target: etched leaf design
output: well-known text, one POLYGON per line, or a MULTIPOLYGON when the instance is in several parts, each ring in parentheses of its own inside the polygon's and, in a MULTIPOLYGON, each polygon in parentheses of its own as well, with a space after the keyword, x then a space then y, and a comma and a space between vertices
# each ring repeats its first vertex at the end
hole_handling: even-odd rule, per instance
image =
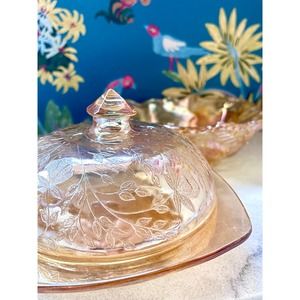
POLYGON ((106 151, 102 151, 98 154, 106 158, 108 158, 115 155, 115 152, 112 150, 104 150, 106 151))
POLYGON ((57 221, 58 217, 60 211, 50 211, 46 208, 42 209, 39 210, 39 211, 42 222, 46 224, 48 226, 54 225, 57 221))
POLYGON ((184 194, 186 195, 190 195, 194 192, 193 183, 196 187, 197 183, 195 181, 193 176, 189 176, 189 178, 186 178, 185 176, 181 176, 183 177, 180 177, 180 183, 178 187, 179 192, 184 194))
POLYGON ((157 229, 161 229, 169 222, 165 220, 158 220, 154 222, 152 226, 153 228, 157 229))
POLYGON ((119 196, 121 200, 126 201, 132 201, 136 200, 134 196, 134 195, 127 191, 124 191, 120 192, 119 196))
POLYGON ((99 163, 103 163, 104 159, 103 153, 92 153, 93 155, 94 160, 95 160, 99 163))
POLYGON ((68 231, 68 236, 70 240, 70 241, 74 241, 75 238, 78 233, 77 227, 75 226, 71 227, 70 228, 68 231))
POLYGON ((49 183, 47 179, 45 177, 38 175, 38 191, 42 192, 43 193, 47 191, 49 187, 49 183))
POLYGON ((152 205, 154 206, 158 206, 166 203, 170 200, 170 196, 168 195, 163 195, 159 194, 159 195, 153 198, 152 205))
POLYGON ((43 223, 47 224, 48 222, 48 214, 46 210, 47 209, 40 209, 39 212, 40 213, 40 217, 43 223))
POLYGON ((172 230, 174 231, 170 230, 166 232, 165 233, 165 238, 170 239, 174 238, 177 234, 179 232, 176 230, 172 230))
POLYGON ((136 183, 132 181, 126 181, 122 183, 120 187, 121 190, 129 190, 127 191, 134 190, 136 187, 136 183))
POLYGON ((170 211, 169 207, 165 205, 161 205, 155 208, 155 210, 160 214, 162 214, 166 213, 170 211))
POLYGON ((69 186, 65 195, 67 198, 72 197, 77 191, 79 187, 80 186, 76 183, 77 184, 73 184, 69 186))
POLYGON ((138 227, 137 229, 136 227, 136 234, 141 237, 147 239, 151 238, 152 235, 150 230, 145 228, 138 227))
POLYGON ((183 195, 178 195, 178 197, 181 201, 182 204, 187 207, 190 211, 195 212, 195 208, 192 201, 187 197, 183 195))
POLYGON ((90 247, 95 247, 95 245, 93 240, 92 237, 91 239, 89 235, 85 235, 84 234, 83 239, 84 244, 89 246, 90 247))
POLYGON ((67 180, 72 177, 73 173, 73 171, 71 161, 69 158, 61 158, 63 159, 59 159, 51 161, 45 168, 46 171, 48 171, 49 181, 52 185, 56 185, 61 183, 67 180))
POLYGON ((50 155, 48 154, 42 154, 38 156, 38 161, 39 169, 43 169, 50 159, 50 155))
POLYGON ((62 199, 61 191, 55 186, 51 186, 49 190, 50 190, 50 194, 55 198, 58 199, 62 199))
POLYGON ((170 222, 169 226, 170 230, 172 228, 178 227, 176 226, 180 225, 180 220, 178 219, 176 220, 174 220, 170 222))
POLYGON ((114 237, 112 233, 111 232, 107 232, 106 236, 105 237, 105 241, 108 247, 113 248, 115 247, 115 242, 116 242, 114 237))
POLYGON ((117 236, 119 237, 123 237, 123 238, 128 236, 129 235, 128 232, 125 231, 120 229, 121 228, 113 228, 112 233, 112 234, 117 236))
POLYGON ((58 249, 57 248, 57 243, 55 239, 49 238, 46 240, 47 247, 52 250, 58 249))
POLYGON ((105 216, 101 216, 99 219, 99 221, 102 226, 105 230, 107 230, 113 227, 114 225, 114 224, 109 218, 105 216))
POLYGON ((47 278, 54 282, 57 281, 59 281, 60 278, 59 273, 58 271, 51 270, 47 268, 45 268, 39 265, 38 268, 40 273, 47 278))
POLYGON ((151 217, 141 217, 143 218, 139 218, 136 222, 136 225, 146 226, 150 224, 149 223, 153 220, 152 219, 151 217))
POLYGON ((157 175, 153 175, 152 177, 152 181, 153 185, 155 185, 159 187, 160 187, 160 181, 158 176, 157 175))
POLYGON ((165 236, 162 232, 156 231, 153 235, 155 239, 164 239, 165 237, 165 236))
POLYGON ((177 192, 175 192, 172 201, 173 199, 173 204, 175 208, 176 211, 179 212, 181 211, 181 200, 177 192))
POLYGON ((75 222, 75 218, 70 217, 64 221, 63 224, 64 227, 71 227, 75 222))
POLYGON ((169 173, 165 175, 165 179, 170 188, 175 189, 176 185, 176 181, 174 177, 174 176, 169 175, 172 174, 173 170, 172 170, 168 168, 167 173, 169 173))
POLYGON ((65 239, 65 231, 62 230, 62 231, 57 232, 57 234, 55 240, 58 242, 64 239, 65 239))
POLYGON ((103 183, 108 184, 113 184, 113 180, 112 177, 106 174, 102 174, 101 177, 101 178, 103 182, 103 183))
POLYGON ((135 244, 133 244, 133 243, 128 241, 124 241, 123 244, 123 248, 126 250, 133 250, 135 248, 135 244))
POLYGON ((58 215, 59 215, 59 211, 54 211, 56 212, 51 213, 49 217, 49 225, 53 225, 57 223, 58 215))
POLYGON ((98 220, 94 220, 92 224, 92 230, 95 235, 98 239, 101 238, 102 234, 102 227, 99 221, 98 220))
POLYGON ((139 188, 135 189, 135 193, 140 197, 147 197, 151 196, 151 191, 145 187, 137 187, 139 188))
POLYGON ((84 191, 81 189, 79 189, 78 192, 73 195, 71 199, 72 200, 72 204, 77 207, 79 208, 81 207, 84 200, 85 194, 84 196, 84 191))

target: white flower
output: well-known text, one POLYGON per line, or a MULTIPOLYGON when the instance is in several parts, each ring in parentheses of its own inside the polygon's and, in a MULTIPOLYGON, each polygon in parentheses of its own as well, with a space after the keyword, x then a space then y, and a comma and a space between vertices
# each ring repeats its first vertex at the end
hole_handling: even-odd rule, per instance
POLYGON ((52 43, 53 35, 52 37, 53 31, 53 29, 47 17, 41 14, 39 14, 38 17, 38 51, 43 55, 44 55, 48 47, 52 45, 53 41, 52 43))
POLYGON ((46 53, 46 58, 48 59, 54 56, 60 52, 60 48, 61 50, 66 44, 66 40, 64 39, 62 39, 61 35, 57 35, 56 37, 52 37, 51 42, 51 43, 50 47, 46 49, 44 53, 46 53))

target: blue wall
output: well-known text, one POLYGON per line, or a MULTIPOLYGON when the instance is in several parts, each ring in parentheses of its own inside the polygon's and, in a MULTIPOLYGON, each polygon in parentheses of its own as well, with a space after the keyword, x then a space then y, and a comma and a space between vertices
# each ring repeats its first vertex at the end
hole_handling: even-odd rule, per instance
MULTIPOLYGON (((86 117, 85 107, 101 94, 109 82, 124 75, 129 74, 135 79, 136 89, 124 90, 122 95, 140 101, 153 97, 160 97, 163 89, 175 85, 172 81, 162 74, 162 70, 168 69, 168 58, 157 55, 153 52, 151 39, 144 28, 145 24, 155 24, 160 27, 162 33, 167 34, 184 41, 190 46, 197 47, 201 41, 211 40, 205 27, 206 22, 218 24, 219 9, 223 6, 228 17, 233 7, 237 8, 238 22, 244 18, 248 19, 247 26, 257 23, 262 24, 262 5, 261 0, 176 0, 152 0, 149 6, 143 6, 139 2, 131 8, 134 14, 134 23, 122 25, 107 22, 103 17, 95 18, 95 13, 101 9, 107 10, 109 1, 85 0, 59 0, 56 6, 73 11, 74 9, 84 16, 84 23, 86 27, 86 34, 80 37, 77 42, 70 45, 78 51, 77 56, 79 60, 75 65, 77 73, 83 77, 85 82, 81 83, 77 92, 71 89, 66 93, 56 92, 55 87, 48 83, 44 85, 39 83, 38 89, 39 109, 39 118, 43 121, 46 104, 51 99, 60 105, 67 105, 72 113, 75 122, 81 121, 86 117)), ((221 88, 219 75, 208 82, 208 87, 217 87, 221 88)), ((238 95, 240 90, 228 82, 225 89, 238 95)), ((249 92, 257 90, 259 84, 251 79, 251 86, 247 88, 249 92)), ((261 64, 256 68, 261 74, 261 64)))

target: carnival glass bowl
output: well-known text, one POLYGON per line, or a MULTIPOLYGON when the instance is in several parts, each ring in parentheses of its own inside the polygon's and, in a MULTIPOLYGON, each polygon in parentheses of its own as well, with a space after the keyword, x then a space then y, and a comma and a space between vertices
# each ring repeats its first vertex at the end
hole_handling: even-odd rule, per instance
POLYGON ((137 112, 136 118, 141 121, 163 125, 183 134, 187 137, 200 149, 207 160, 211 162, 214 162, 231 155, 235 153, 245 144, 249 141, 256 132, 262 129, 262 110, 261 101, 254 102, 250 100, 246 101, 238 98, 226 92, 213 90, 203 96, 192 94, 181 99, 150 99, 142 103, 129 100, 129 102, 137 112))

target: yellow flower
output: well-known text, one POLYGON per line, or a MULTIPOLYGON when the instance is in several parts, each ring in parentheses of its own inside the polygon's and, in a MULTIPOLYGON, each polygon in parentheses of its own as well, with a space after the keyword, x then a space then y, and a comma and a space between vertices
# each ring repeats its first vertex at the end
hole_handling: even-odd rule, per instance
POLYGON ((41 67, 38 71, 38 78, 39 78, 41 83, 44 84, 48 83, 46 82, 52 83, 53 81, 53 77, 52 73, 45 68, 46 67, 41 67))
POLYGON ((197 62, 197 64, 214 64, 208 71, 208 78, 211 78, 220 73, 221 84, 224 86, 229 78, 236 87, 241 87, 243 81, 247 87, 250 85, 250 81, 249 76, 258 82, 260 81, 260 77, 254 66, 254 65, 262 63, 262 58, 258 55, 251 53, 262 48, 262 44, 261 40, 262 34, 261 32, 257 33, 256 32, 260 25, 258 24, 253 25, 246 29, 247 19, 243 19, 237 26, 237 16, 236 9, 233 9, 228 21, 224 9, 221 7, 219 15, 219 27, 207 22, 206 27, 213 40, 200 43, 200 46, 210 51, 212 53, 200 58, 197 62))
POLYGON ((73 15, 67 10, 65 9, 64 8, 60 14, 60 20, 59 24, 60 28, 58 29, 58 33, 63 34, 67 33, 65 39, 67 40, 72 39, 72 42, 76 42, 79 38, 80 34, 83 35, 86 33, 86 29, 84 24, 83 21, 83 14, 79 15, 79 13, 75 10, 73 11, 73 15))
POLYGON ((58 69, 60 71, 54 71, 53 74, 56 78, 55 78, 53 83, 56 87, 57 92, 58 91, 63 88, 63 92, 64 94, 71 88, 72 88, 76 91, 78 91, 79 85, 80 82, 84 82, 84 79, 79 75, 77 75, 74 66, 74 64, 70 63, 68 67, 69 68, 62 67, 64 66, 59 66, 58 69))
POLYGON ((77 50, 76 49, 71 47, 66 47, 68 48, 61 48, 60 51, 62 53, 68 58, 72 61, 77 62, 78 60, 76 56, 77 52, 77 50))
POLYGON ((180 82, 184 87, 173 87, 165 89, 162 93, 165 97, 174 98, 180 98, 188 95, 194 92, 201 94, 206 84, 207 78, 207 73, 206 66, 202 65, 198 72, 193 62, 188 58, 186 65, 186 69, 181 63, 177 63, 177 72, 172 72, 168 71, 164 73, 169 78, 176 82, 180 82))
POLYGON ((183 87, 171 87, 166 89, 161 92, 166 97, 172 99, 180 99, 186 97, 190 95, 197 94, 202 99, 208 99, 214 103, 219 102, 224 100, 224 91, 220 90, 213 89, 209 89, 205 88, 208 79, 207 75, 207 69, 205 64, 201 65, 198 72, 196 67, 192 61, 189 58, 186 63, 186 68, 181 63, 177 63, 177 72, 165 71, 164 74, 165 75, 176 83, 180 83, 183 87))
POLYGON ((52 26, 56 28, 59 20, 58 18, 58 14, 62 11, 61 10, 60 8, 56 8, 57 1, 47 0, 38 0, 38 11, 43 14, 46 15, 51 22, 52 26))

